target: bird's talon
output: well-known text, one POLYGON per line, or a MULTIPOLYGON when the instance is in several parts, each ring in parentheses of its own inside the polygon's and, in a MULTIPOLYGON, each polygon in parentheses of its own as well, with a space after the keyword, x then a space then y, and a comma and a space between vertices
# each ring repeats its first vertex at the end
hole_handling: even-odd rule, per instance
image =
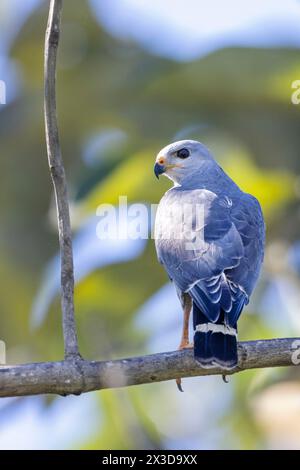
POLYGON ((222 378, 223 382, 227 384, 228 382, 229 384, 229 380, 226 375, 222 375, 222 378))
POLYGON ((181 384, 181 378, 177 379, 176 378, 176 383, 177 387, 180 392, 184 392, 184 391, 181 384))

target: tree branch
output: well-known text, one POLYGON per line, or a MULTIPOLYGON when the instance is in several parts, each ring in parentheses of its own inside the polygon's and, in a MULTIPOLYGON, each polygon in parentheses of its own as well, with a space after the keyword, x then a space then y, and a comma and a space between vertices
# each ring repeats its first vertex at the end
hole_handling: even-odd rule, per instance
POLYGON ((74 277, 72 243, 72 237, 70 221, 66 178, 61 153, 57 121, 56 106, 56 70, 57 50, 59 41, 61 12, 62 8, 62 0, 51 0, 45 40, 44 86, 45 88, 44 107, 46 136, 48 159, 50 171, 54 188, 57 211, 59 237, 61 261, 61 288, 62 294, 61 298, 63 321, 63 331, 64 339, 65 359, 75 358, 79 356, 78 344, 74 313, 74 277))
MULTIPOLYGON (((183 350, 185 351, 170 352, 110 361, 86 361, 82 359, 69 361, 38 363, 10 366, 0 366, 0 397, 24 396, 49 393, 62 395, 75 394, 110 388, 114 388, 158 382, 184 377, 215 375, 224 375, 224 370, 220 368, 204 369, 193 359, 193 350, 183 350)), ((238 349, 239 357, 238 367, 231 371, 226 372, 226 376, 249 369, 288 366, 295 365, 300 362, 300 338, 286 338, 252 341, 239 343, 238 349)))

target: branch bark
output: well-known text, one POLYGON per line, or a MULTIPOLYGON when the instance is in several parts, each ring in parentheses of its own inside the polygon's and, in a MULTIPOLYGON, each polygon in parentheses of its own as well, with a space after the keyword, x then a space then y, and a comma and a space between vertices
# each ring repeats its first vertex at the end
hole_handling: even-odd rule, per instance
MULTIPOLYGON (((145 384, 175 379, 179 377, 186 377, 214 375, 224 375, 224 370, 219 368, 209 369, 202 369, 194 359, 192 350, 181 351, 156 354, 139 357, 109 361, 88 361, 81 359, 70 361, 24 364, 25 365, 0 366, 0 397, 24 396, 49 393, 62 395, 77 394, 98 390, 145 384)), ((241 342, 238 347, 239 357, 238 367, 225 373, 228 375, 254 368, 265 368, 297 365, 300 361, 300 338, 285 338, 283 339, 276 339, 241 342)))
POLYGON ((59 42, 60 28, 60 22, 62 6, 62 0, 51 0, 45 39, 44 87, 45 92, 44 101, 45 129, 49 167, 54 188, 57 211, 61 264, 61 301, 62 307, 65 359, 75 358, 79 357, 79 353, 74 312, 74 276, 71 227, 70 222, 67 188, 65 173, 61 153, 58 129, 56 107, 56 73, 57 51, 59 42))

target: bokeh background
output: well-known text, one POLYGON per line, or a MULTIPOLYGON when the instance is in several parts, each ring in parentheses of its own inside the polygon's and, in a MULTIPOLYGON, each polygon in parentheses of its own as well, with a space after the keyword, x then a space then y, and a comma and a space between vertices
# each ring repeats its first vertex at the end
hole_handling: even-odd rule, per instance
MULTIPOLYGON (((102 203, 118 204, 119 195, 127 195, 130 202, 156 203, 170 184, 166 179, 155 180, 153 173, 154 156, 166 143, 183 138, 194 138, 207 144, 223 167, 243 189, 254 194, 261 202, 267 222, 266 260, 259 285, 241 319, 239 332, 241 340, 299 335, 300 325, 300 178, 300 107, 291 103, 292 82, 300 78, 300 2, 295 0, 212 1, 194 0, 65 0, 59 57, 57 91, 62 150, 68 178, 74 238, 76 281, 76 313, 82 354, 89 359, 116 358, 176 349, 179 341, 182 315, 174 290, 156 259, 153 240, 99 240, 96 236, 96 207, 102 203)), ((231 378, 229 384, 224 384, 220 377, 185 379, 183 395, 170 382, 88 394, 78 397, 59 398, 48 396, 0 400, 0 449, 8 449, 139 449, 225 449, 300 448, 300 376, 298 368, 246 371, 231 378)), ((43 117, 43 48, 48 2, 39 0, 0 0, 0 77, 7 85, 7 104, 0 106, 0 141, 1 163, 0 207, 1 220, 0 239, 0 338, 7 343, 7 363, 58 360, 63 355, 59 299, 58 245, 53 194, 47 167, 43 117)))

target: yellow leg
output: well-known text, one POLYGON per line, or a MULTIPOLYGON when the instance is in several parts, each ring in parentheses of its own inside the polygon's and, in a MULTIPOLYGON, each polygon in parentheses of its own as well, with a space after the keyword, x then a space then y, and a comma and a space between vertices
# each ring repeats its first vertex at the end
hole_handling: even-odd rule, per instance
POLYGON ((183 327, 181 341, 178 349, 181 350, 187 348, 193 347, 193 344, 189 342, 189 320, 191 311, 192 303, 190 299, 189 300, 189 301, 185 303, 183 314, 184 314, 183 321, 183 327))
MULTIPOLYGON (((181 339, 180 344, 178 350, 180 350, 193 347, 193 343, 189 343, 189 320, 192 307, 192 301, 189 295, 185 293, 185 300, 183 312, 183 326, 181 339)), ((180 391, 183 392, 183 390, 181 384, 181 378, 177 378, 176 381, 177 386, 180 391)))

